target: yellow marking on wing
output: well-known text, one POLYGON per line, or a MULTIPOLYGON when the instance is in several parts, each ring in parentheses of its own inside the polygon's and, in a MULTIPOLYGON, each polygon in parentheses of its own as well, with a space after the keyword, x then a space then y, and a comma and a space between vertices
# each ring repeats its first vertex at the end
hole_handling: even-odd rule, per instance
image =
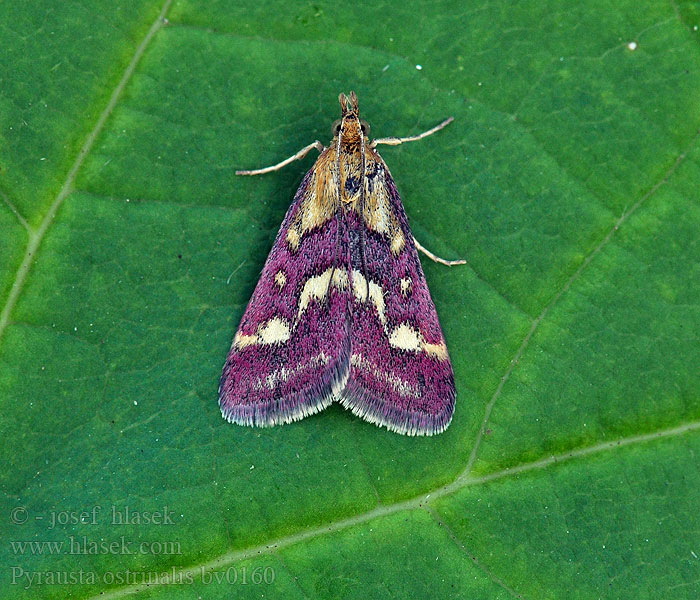
POLYGON ((448 354, 446 346, 443 342, 437 344, 433 344, 422 342, 421 347, 423 351, 441 361, 448 360, 448 354))
POLYGON ((368 178, 365 182, 365 203, 362 217, 367 227, 371 230, 384 235, 390 240, 390 249, 394 255, 399 255, 405 246, 405 238, 398 220, 391 206, 390 195, 385 176, 386 168, 382 161, 374 157, 371 152, 367 152, 366 158, 368 165, 368 172, 375 172, 372 182, 368 178))
POLYGON ((260 343, 266 345, 285 342, 290 338, 290 329, 287 323, 283 319, 276 317, 267 322, 264 326, 259 327, 257 335, 260 343))
POLYGON ((356 270, 352 272, 352 279, 354 295, 359 302, 365 302, 367 299, 367 294, 368 286, 365 278, 360 271, 356 270))
POLYGON ((298 249, 300 241, 304 235, 314 229, 322 226, 328 221, 335 216, 338 208, 338 190, 334 175, 334 152, 330 149, 326 149, 318 158, 298 209, 288 231, 286 239, 291 250, 294 251, 298 249))
POLYGON ((398 256, 403 249, 405 245, 405 239, 402 232, 398 229, 392 238, 390 248, 393 253, 398 256))
MULTIPOLYGON (((436 344, 426 342, 424 336, 407 322, 400 324, 390 332, 387 326, 386 309, 383 290, 379 285, 371 281, 367 284, 366 278, 358 271, 352 271, 352 281, 354 296, 358 302, 367 302, 369 289, 369 299, 374 306, 390 345, 396 348, 409 351, 422 351, 439 360, 448 360, 448 355, 444 341, 436 344)), ((402 288, 405 280, 410 285, 410 279, 402 280, 402 288)))
POLYGON ((251 345, 254 345, 258 343, 257 335, 245 335, 237 332, 234 338, 233 345, 239 350, 251 345))
POLYGON ((381 287, 373 282, 369 282, 369 292, 370 298, 374 305, 378 313, 379 318, 382 325, 386 325, 385 306, 383 293, 381 287))
POLYGON ((247 335, 237 332, 234 338, 233 346, 237 349, 240 350, 253 345, 269 345, 286 342, 290 337, 291 333, 289 325, 282 319, 278 317, 274 317, 265 323, 258 326, 256 334, 252 335, 247 335))
POLYGON ((414 330, 411 326, 406 323, 403 323, 395 328, 389 337, 389 342, 393 347, 405 350, 417 351, 421 349, 421 345, 422 337, 418 331, 414 330))
POLYGON ((329 290, 329 284, 332 272, 333 274, 333 284, 338 288, 343 289, 347 286, 348 278, 347 273, 345 269, 339 268, 334 269, 331 267, 319 275, 311 277, 306 281, 302 290, 299 300, 299 305, 297 317, 297 322, 305 310, 313 299, 321 300, 325 297, 329 290))
POLYGON ((296 250, 298 247, 300 239, 299 233, 297 232, 296 228, 293 224, 289 229, 286 238, 288 244, 292 250, 296 250))
POLYGON ((353 270, 352 274, 354 295, 359 302, 366 302, 369 289, 369 298, 376 308, 380 321, 384 326, 386 323, 384 295, 382 288, 374 282, 370 281, 369 284, 361 272, 353 270))
POLYGON ((333 277, 333 281, 334 285, 340 289, 346 289, 349 283, 347 271, 341 268, 336 268, 333 277))
POLYGON ((394 347, 411 351, 422 351, 438 360, 443 361, 448 359, 448 355, 446 346, 443 341, 435 344, 426 342, 421 332, 414 329, 407 323, 403 323, 393 330, 389 338, 389 343, 394 347))
POLYGON ((337 208, 337 184, 335 184, 332 170, 326 162, 317 166, 307 191, 301 212, 301 234, 321 226, 334 216, 337 208))

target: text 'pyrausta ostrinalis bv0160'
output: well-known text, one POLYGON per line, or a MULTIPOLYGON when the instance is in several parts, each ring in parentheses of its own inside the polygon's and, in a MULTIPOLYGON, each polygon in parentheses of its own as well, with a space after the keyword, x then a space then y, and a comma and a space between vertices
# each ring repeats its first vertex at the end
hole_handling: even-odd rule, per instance
POLYGON ((237 175, 255 175, 277 170, 316 148, 321 154, 303 180, 286 215, 238 329, 224 367, 219 390, 220 411, 228 421, 251 426, 270 426, 295 421, 317 412, 336 401, 364 419, 399 433, 410 435, 431 435, 444 431, 451 421, 455 403, 454 376, 445 342, 416 250, 447 266, 465 261, 445 261, 428 252, 413 238, 399 194, 387 166, 376 150, 378 144, 396 145, 429 136, 452 122, 452 117, 418 136, 369 140, 369 126, 359 118, 358 97, 353 93, 339 96, 343 117, 333 125, 333 139, 327 148, 317 140, 278 165, 252 171, 237 171, 237 175))

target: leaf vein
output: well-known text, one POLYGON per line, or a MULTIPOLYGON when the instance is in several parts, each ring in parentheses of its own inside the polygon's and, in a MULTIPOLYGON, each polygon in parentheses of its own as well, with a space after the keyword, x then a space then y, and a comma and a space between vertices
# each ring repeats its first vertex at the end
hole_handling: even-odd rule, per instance
MULTIPOLYGON (((422 494, 410 499, 376 507, 372 510, 323 525, 304 530, 254 546, 240 549, 223 554, 203 563, 190 566, 174 572, 174 577, 180 579, 189 576, 195 576, 264 554, 270 553, 329 533, 333 533, 383 517, 404 511, 421 509, 434 499, 445 497, 464 488, 484 484, 488 482, 546 468, 552 465, 623 447, 631 446, 655 440, 680 436, 700 430, 700 421, 693 421, 672 428, 635 436, 628 437, 576 449, 560 455, 555 455, 536 461, 519 465, 480 477, 459 477, 450 484, 436 488, 427 494, 422 494)), ((89 600, 112 600, 129 596, 147 589, 136 586, 126 586, 107 593, 102 592, 89 600)), ((156 585, 167 585, 171 579, 165 577, 156 584, 151 584, 148 589, 152 589, 156 585)))
POLYGON ((543 309, 533 322, 529 330, 509 364, 486 408, 482 424, 475 441, 466 467, 458 477, 458 479, 468 476, 471 471, 482 442, 494 405, 500 396, 505 385, 529 344, 539 325, 559 299, 565 294, 593 260, 611 240, 615 233, 643 204, 650 197, 662 186, 666 183, 684 160, 689 150, 694 146, 700 135, 700 130, 695 134, 685 150, 681 152, 674 162, 658 182, 651 187, 645 194, 617 219, 613 226, 604 237, 587 256, 552 299, 543 309))
POLYGON ((7 195, 4 191, 0 190, 0 195, 4 202, 15 216, 21 225, 31 234, 32 230, 30 226, 24 217, 9 199, 7 195))
POLYGON ((59 192, 41 221, 40 225, 35 231, 31 231, 23 259, 17 271, 11 288, 6 301, 0 314, 0 342, 10 322, 10 316, 24 287, 25 281, 34 261, 38 250, 44 238, 56 215, 67 197, 73 192, 75 179, 87 156, 91 150, 97 137, 102 131, 107 120, 111 114, 150 42, 163 25, 165 21, 165 17, 173 0, 166 0, 158 16, 142 41, 136 49, 120 80, 112 93, 108 102, 91 131, 87 136, 76 157, 59 192))

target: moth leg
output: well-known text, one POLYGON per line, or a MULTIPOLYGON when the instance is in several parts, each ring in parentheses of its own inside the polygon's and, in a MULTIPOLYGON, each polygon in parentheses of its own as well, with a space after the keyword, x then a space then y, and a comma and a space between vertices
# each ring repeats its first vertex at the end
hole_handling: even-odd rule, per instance
POLYGON ((454 120, 454 117, 449 117, 441 123, 429 130, 415 136, 404 137, 400 138, 396 137, 380 138, 376 139, 371 142, 370 147, 373 148, 380 144, 393 145, 398 145, 407 142, 416 141, 431 135, 442 129, 454 120))
POLYGON ((421 245, 415 237, 413 239, 416 248, 427 256, 433 261, 447 266, 451 266, 463 264, 466 264, 466 260, 461 259, 457 260, 449 261, 440 257, 439 257, 421 245))
POLYGON ((308 145, 292 156, 275 165, 254 170, 238 170, 234 173, 237 175, 258 175, 276 171, 296 160, 300 160, 308 154, 308 152, 315 148, 320 152, 321 152, 325 149, 323 145, 320 141, 316 140, 316 141, 308 145))

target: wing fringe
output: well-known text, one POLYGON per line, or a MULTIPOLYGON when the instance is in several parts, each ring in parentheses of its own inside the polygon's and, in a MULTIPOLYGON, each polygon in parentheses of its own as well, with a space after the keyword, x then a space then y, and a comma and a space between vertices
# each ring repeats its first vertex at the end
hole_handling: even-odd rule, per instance
MULTIPOLYGON (((293 394, 273 400, 251 404, 225 405, 225 393, 221 385, 219 391, 219 404, 223 418, 229 422, 252 427, 271 427, 277 425, 291 423, 322 411, 338 398, 348 379, 350 372, 350 347, 347 343, 341 353, 339 362, 328 370, 318 384, 309 389, 302 390, 293 394)), ((223 385, 228 373, 226 367, 221 380, 223 385)))
POLYGON ((450 401, 446 403, 441 412, 437 413, 428 413, 420 411, 408 411, 389 404, 358 385, 351 385, 344 388, 338 400, 343 406, 359 417, 376 425, 385 427, 390 431, 409 436, 432 436, 443 432, 449 425, 452 419, 455 399, 454 392, 450 401))

